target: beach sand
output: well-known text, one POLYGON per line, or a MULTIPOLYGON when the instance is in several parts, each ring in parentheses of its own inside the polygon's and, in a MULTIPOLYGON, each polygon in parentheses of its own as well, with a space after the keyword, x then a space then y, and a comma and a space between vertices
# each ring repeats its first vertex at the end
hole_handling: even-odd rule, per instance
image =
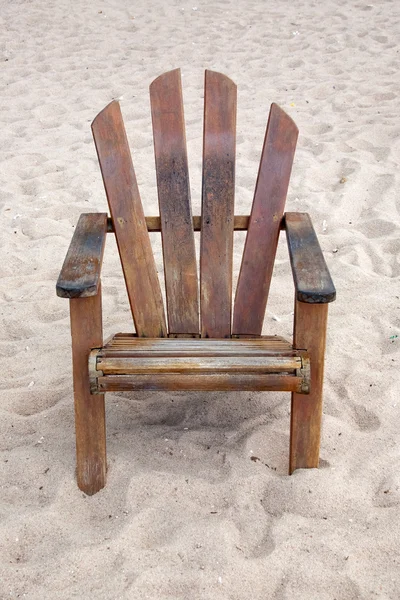
MULTIPOLYGON (((394 0, 274 1, 129 2, 118 0, 88 2, 0 0, 0 251, 1 375, 0 386, 0 598, 40 599, 311 600, 396 600, 400 597, 399 352, 400 344, 399 45, 400 5, 394 0), (297 122, 300 132, 286 209, 310 212, 337 289, 337 301, 330 306, 320 470, 301 470, 287 477, 290 395, 273 393, 136 393, 107 395, 108 482, 103 491, 89 498, 76 488, 75 450, 68 301, 55 297, 55 283, 79 215, 84 212, 108 210, 89 123, 112 98, 120 99, 146 215, 158 213, 148 86, 160 73, 181 66, 194 214, 200 212, 203 85, 205 67, 225 73, 238 84, 236 214, 247 214, 250 208, 270 103, 277 102, 297 122)), ((105 335, 134 329, 114 240, 108 236, 103 277, 105 335)), ((293 290, 285 240, 282 234, 263 331, 291 337, 293 290)), ((233 267, 237 279, 244 234, 238 234, 233 267)), ((153 235, 157 265, 162 270, 160 238, 153 235)))

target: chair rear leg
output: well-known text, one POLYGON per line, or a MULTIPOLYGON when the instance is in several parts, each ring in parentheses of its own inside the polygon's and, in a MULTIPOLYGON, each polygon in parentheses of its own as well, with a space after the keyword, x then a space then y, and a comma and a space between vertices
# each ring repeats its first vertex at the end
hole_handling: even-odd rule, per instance
POLYGON ((91 348, 102 346, 102 329, 101 288, 95 297, 70 299, 73 370, 75 413, 76 441, 77 467, 77 480, 79 488, 87 494, 91 496, 104 487, 106 480, 106 439, 104 394, 96 395, 90 395, 88 362, 89 354, 91 348))
POLYGON ((294 347, 298 349, 307 349, 310 357, 311 369, 311 391, 309 395, 292 393, 290 440, 290 451, 289 474, 299 468, 311 468, 318 467, 319 463, 320 435, 321 429, 324 362, 328 304, 315 304, 303 303, 296 300, 295 307, 294 336, 294 347))

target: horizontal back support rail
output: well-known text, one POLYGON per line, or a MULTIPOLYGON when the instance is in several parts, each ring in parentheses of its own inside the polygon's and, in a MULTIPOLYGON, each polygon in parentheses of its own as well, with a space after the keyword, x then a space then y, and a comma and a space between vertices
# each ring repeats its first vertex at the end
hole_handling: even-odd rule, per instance
MULTIPOLYGON (((234 231, 247 231, 248 227, 249 219, 249 215, 236 215, 234 218, 234 231)), ((149 216, 145 217, 147 228, 149 232, 161 232, 161 220, 159 216, 149 216)), ((194 231, 201 231, 201 216, 193 216, 193 227, 194 231)), ((109 217, 107 221, 107 231, 110 233, 114 233, 114 229, 111 217, 109 217)), ((284 224, 282 220, 280 227, 282 231, 284 228, 284 224)))

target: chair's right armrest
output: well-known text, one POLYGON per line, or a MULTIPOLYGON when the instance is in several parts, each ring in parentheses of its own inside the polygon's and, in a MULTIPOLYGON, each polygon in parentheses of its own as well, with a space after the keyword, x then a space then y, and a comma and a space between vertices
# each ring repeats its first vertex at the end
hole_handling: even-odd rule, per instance
POLYGON ((107 213, 102 213, 81 214, 56 285, 56 292, 59 297, 72 298, 95 296, 98 292, 100 281, 100 276, 107 231, 107 213))
POLYGON ((285 213, 284 222, 296 294, 296 299, 301 302, 316 304, 328 303, 334 301, 336 297, 336 291, 333 283, 310 218, 307 213, 294 213, 285 213))

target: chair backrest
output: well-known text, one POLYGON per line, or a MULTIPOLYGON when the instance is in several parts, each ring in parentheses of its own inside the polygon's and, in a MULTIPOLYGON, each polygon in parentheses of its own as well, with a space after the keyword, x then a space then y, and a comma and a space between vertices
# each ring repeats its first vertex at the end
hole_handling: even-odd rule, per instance
POLYGON ((236 86, 227 76, 206 70, 205 81, 200 262, 200 311, 194 238, 197 219, 192 217, 180 70, 176 69, 157 78, 150 86, 150 92, 166 290, 168 330, 166 325, 161 290, 148 232, 149 224, 144 215, 119 104, 114 100, 93 121, 92 128, 137 334, 145 337, 185 336, 225 338, 235 335, 260 335, 263 322, 298 132, 297 128, 289 116, 275 104, 271 106, 251 213, 232 316, 232 260, 233 254, 236 120, 236 86))

